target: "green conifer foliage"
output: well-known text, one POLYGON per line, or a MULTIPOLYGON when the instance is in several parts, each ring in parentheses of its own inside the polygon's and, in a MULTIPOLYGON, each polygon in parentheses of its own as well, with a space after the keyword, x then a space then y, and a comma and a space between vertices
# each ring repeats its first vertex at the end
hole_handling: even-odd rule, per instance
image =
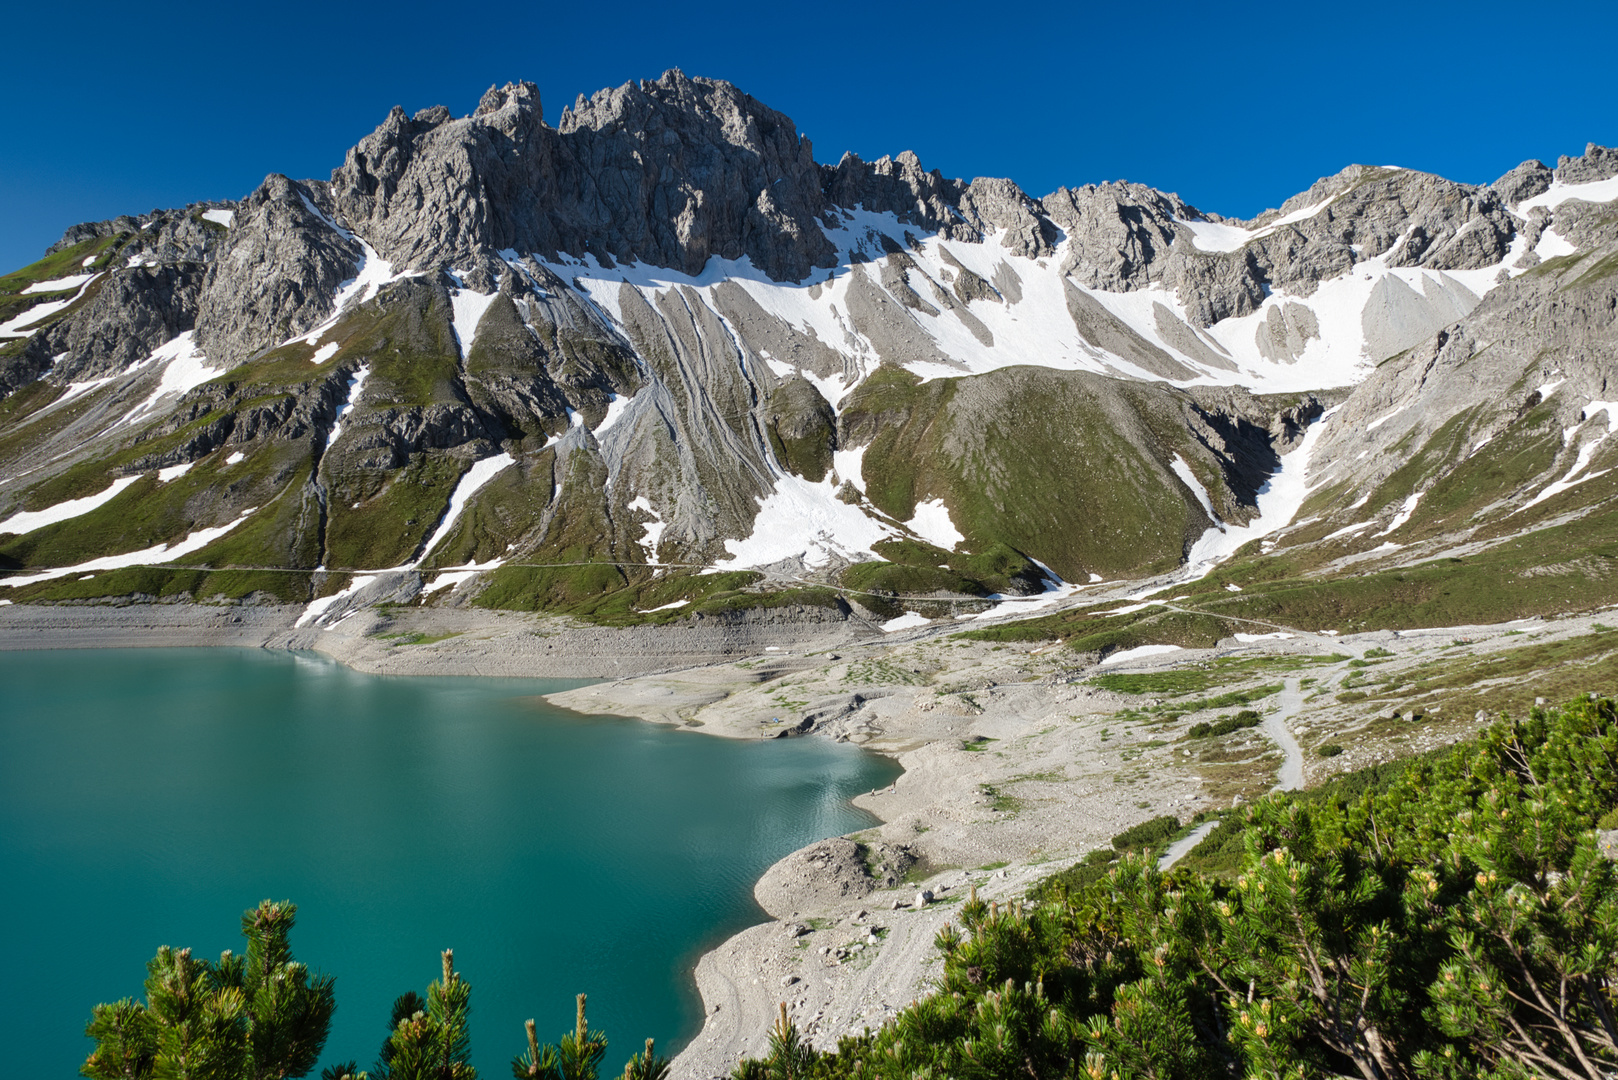
POLYGON ((395 1004, 395 1026, 375 1068, 377 1080, 476 1080, 476 1070, 470 1065, 470 1045, 468 1021, 470 1009, 470 985, 454 970, 452 949, 441 954, 442 978, 427 987, 426 1007, 398 1019, 401 1004, 410 1005, 420 1001, 403 995, 395 1004))
POLYGON ((631 1057, 622 1071, 620 1080, 667 1080, 671 1065, 670 1059, 656 1054, 654 1040, 649 1038, 645 1042, 643 1053, 631 1057))
POLYGON ((124 1001, 96 1006, 86 1032, 97 1044, 80 1071, 96 1080, 261 1080, 302 1077, 315 1067, 328 1033, 335 1005, 334 980, 327 976, 310 976, 306 966, 294 960, 287 940, 297 912, 292 903, 266 901, 243 915, 242 928, 249 945, 245 959, 226 950, 216 965, 192 957, 189 949, 160 948, 148 967, 145 1002, 124 1001))
POLYGON ((1611 700, 1584 700, 1496 724, 1471 743, 1412 762, 1400 776, 1371 770, 1316 791, 1273 795, 1248 809, 1240 828, 1246 856, 1233 879, 1180 869, 1164 873, 1145 855, 1124 855, 1097 881, 1065 876, 1036 891, 1044 903, 1006 908, 972 897, 960 907, 961 925, 936 935, 944 967, 935 992, 905 1009, 887 1026, 820 1054, 793 1040, 790 1073, 781 1071, 783 1040, 773 1037, 770 1056, 738 1066, 736 1080, 794 1076, 872 1080, 1081 1077, 1091 1080, 1293 1080, 1345 1076, 1374 1080, 1525 1080, 1604 1080, 1618 1074, 1618 870, 1598 849, 1594 828, 1618 803, 1618 711, 1611 700))
MULTIPOLYGON (((600 1066, 607 1049, 607 1040, 603 1032, 589 1030, 586 1012, 587 995, 580 993, 576 999, 576 1021, 574 1030, 562 1036, 556 1044, 539 1045, 535 1021, 531 1019, 525 1025, 528 1044, 527 1052, 512 1060, 512 1075, 518 1080, 598 1080, 600 1066)), ((649 1057, 652 1043, 648 1040, 647 1048, 649 1057)))

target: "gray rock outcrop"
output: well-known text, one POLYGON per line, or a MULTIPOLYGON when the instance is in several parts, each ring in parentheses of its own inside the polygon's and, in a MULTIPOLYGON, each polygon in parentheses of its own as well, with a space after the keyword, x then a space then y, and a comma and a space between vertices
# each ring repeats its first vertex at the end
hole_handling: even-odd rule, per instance
POLYGON ((1107 183, 1076 188, 1062 188, 1039 201, 1050 221, 1065 233, 1071 245, 1062 266, 1062 271, 1089 288, 1120 291, 1143 288, 1164 277, 1164 261, 1176 239, 1175 218, 1193 216, 1194 212, 1177 198, 1136 183, 1107 183))
POLYGON ((1556 167, 1556 177, 1563 182, 1570 184, 1583 184, 1608 179, 1618 175, 1618 150, 1589 143, 1586 148, 1585 154, 1579 157, 1561 156, 1556 167))
POLYGON ((698 274, 709 258, 748 259, 775 280, 800 280, 815 266, 829 266, 833 249, 817 225, 824 206, 811 146, 786 118, 730 85, 671 71, 658 80, 627 84, 578 101, 553 129, 543 122, 537 89, 528 82, 490 89, 472 116, 455 120, 441 106, 406 117, 400 108, 355 147, 331 179, 335 207, 398 268, 458 267, 473 287, 488 290, 500 269, 493 253, 510 248, 547 255, 596 256, 605 266, 634 259, 698 274))
POLYGON ((88 380, 122 371, 146 359, 156 347, 195 327, 206 269, 198 262, 183 262, 115 270, 95 287, 94 294, 77 318, 46 331, 48 350, 63 357, 52 370, 52 379, 64 382, 88 380))
POLYGON ((332 314, 334 299, 341 284, 357 276, 363 256, 360 245, 334 228, 315 207, 315 191, 276 173, 240 204, 224 247, 210 267, 197 316, 198 340, 211 360, 228 368, 281 341, 309 332, 332 314))
POLYGON ((1542 193, 1549 188, 1555 177, 1554 172, 1537 160, 1529 160, 1521 163, 1490 185, 1506 205, 1513 206, 1522 201, 1542 193))

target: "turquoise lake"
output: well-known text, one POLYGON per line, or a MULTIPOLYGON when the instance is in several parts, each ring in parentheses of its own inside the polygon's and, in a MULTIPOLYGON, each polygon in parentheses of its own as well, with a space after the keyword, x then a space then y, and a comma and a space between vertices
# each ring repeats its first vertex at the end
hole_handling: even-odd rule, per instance
POLYGON ((322 1065, 353 1058, 368 1069, 385 1037, 392 998, 438 977, 440 949, 454 947, 458 971, 472 984, 472 1059, 484 1078, 506 1076, 530 1016, 550 1040, 572 1027, 574 993, 588 992, 592 1025, 608 1033, 611 1075, 649 1035, 666 1049, 695 1035, 702 1017, 690 971, 703 950, 763 917, 750 895, 755 880, 774 860, 811 841, 873 824, 847 800, 898 775, 892 761, 819 739, 730 741, 619 718, 584 717, 547 706, 538 696, 578 682, 365 676, 318 657, 250 649, 0 652, 0 916, 11 974, 0 982, 0 1018, 12 1077, 74 1077, 90 1045, 81 1032, 94 1003, 143 994, 144 965, 159 945, 189 946, 205 957, 241 947, 239 915, 265 897, 299 904, 293 952, 314 970, 336 975, 338 1009, 322 1065))

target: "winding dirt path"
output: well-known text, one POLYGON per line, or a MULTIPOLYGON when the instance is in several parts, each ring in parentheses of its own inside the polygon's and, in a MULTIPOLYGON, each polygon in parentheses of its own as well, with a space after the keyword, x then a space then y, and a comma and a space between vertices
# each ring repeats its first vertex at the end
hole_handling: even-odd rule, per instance
MULTIPOLYGON (((1282 750, 1284 757, 1273 791, 1289 791, 1301 789, 1304 784, 1304 759, 1302 747, 1289 729, 1287 721, 1301 710, 1304 699, 1300 677, 1286 679, 1278 698, 1280 709, 1263 717, 1262 730, 1282 750)), ((1158 870, 1166 871, 1187 855, 1219 824, 1216 818, 1204 823, 1169 847, 1159 861, 1158 870)))
POLYGON ((1284 688, 1278 696, 1280 709, 1265 716, 1262 727, 1265 732, 1283 751, 1284 759, 1274 791, 1289 791, 1301 789, 1304 783, 1304 764, 1302 748, 1287 726, 1287 721, 1301 710, 1304 698, 1299 677, 1285 680, 1284 688))

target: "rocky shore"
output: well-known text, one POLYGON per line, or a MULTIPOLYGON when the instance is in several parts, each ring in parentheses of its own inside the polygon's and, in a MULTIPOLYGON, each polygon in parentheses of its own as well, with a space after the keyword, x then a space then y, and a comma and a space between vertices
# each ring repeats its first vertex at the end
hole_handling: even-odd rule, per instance
POLYGON ((315 650, 360 670, 374 673, 591 678, 607 680, 549 696, 553 704, 587 713, 621 715, 731 738, 825 737, 893 756, 906 770, 893 785, 856 798, 880 823, 862 832, 818 842, 780 860, 756 884, 755 897, 769 918, 704 954, 694 972, 706 1023, 675 1061, 676 1080, 726 1076, 740 1056, 761 1054, 780 1002, 818 1047, 875 1026, 926 991, 937 965, 934 938, 973 887, 985 898, 1009 900, 1134 824, 1165 814, 1187 821, 1199 811, 1226 810, 1283 783, 1291 786, 1467 737, 1488 717, 1435 703, 1388 719, 1385 706, 1360 704, 1367 667, 1386 684, 1394 675, 1510 654, 1524 662, 1541 650, 1553 663, 1607 633, 1598 616, 1359 635, 1274 635, 1099 664, 1058 647, 959 640, 948 622, 884 636, 865 623, 788 610, 767 617, 619 629, 580 626, 561 619, 469 609, 358 609, 327 628, 296 627, 302 607, 150 605, 0 606, 0 649, 223 645, 315 650), (1265 722, 1215 740, 1190 734, 1234 693, 1249 695, 1265 722), (1173 672, 1206 672, 1213 697, 1201 699, 1097 677, 1173 672))

